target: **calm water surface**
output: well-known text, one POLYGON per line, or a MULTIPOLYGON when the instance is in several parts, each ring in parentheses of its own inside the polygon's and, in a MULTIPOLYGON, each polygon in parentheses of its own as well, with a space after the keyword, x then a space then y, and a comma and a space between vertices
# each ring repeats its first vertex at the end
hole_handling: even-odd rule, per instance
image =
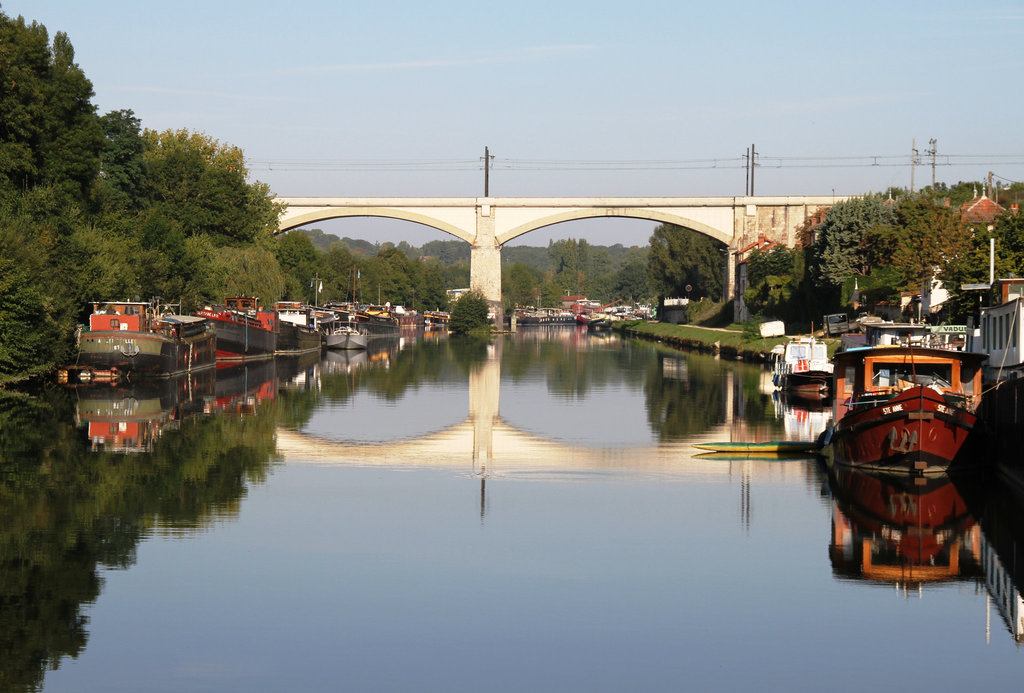
POLYGON ((1016 689, 1024 672, 1024 635, 1016 565, 1022 503, 1013 495, 988 489, 981 479, 914 483, 828 470, 815 459, 766 460, 696 456, 692 442, 719 440, 812 439, 825 425, 826 412, 777 400, 760 368, 564 329, 521 331, 488 344, 429 334, 357 353, 255 365, 143 388, 97 387, 0 398, 0 691, 444 691, 911 690, 1016 689))

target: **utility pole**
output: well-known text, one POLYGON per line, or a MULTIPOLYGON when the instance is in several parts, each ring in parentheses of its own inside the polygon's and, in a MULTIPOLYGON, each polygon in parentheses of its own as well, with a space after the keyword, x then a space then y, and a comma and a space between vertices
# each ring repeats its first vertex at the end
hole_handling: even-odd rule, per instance
POLYGON ((932 189, 934 189, 936 181, 935 179, 936 167, 937 141, 935 138, 929 140, 930 149, 925 152, 931 156, 932 177, 931 182, 932 189))
POLYGON ((754 178, 756 162, 756 150, 754 144, 752 144, 750 150, 750 196, 754 196, 754 178))
POLYGON ((912 145, 910 161, 910 193, 913 194, 915 190, 914 179, 915 166, 918 154, 916 147, 916 139, 912 139, 912 145))
POLYGON ((750 148, 748 147, 744 155, 745 163, 745 190, 744 195, 749 197, 750 191, 750 186, 749 182, 750 176, 750 148))
POLYGON ((484 170, 485 174, 484 179, 484 197, 489 197, 489 175, 490 163, 493 158, 489 153, 489 148, 485 146, 484 165, 484 170))

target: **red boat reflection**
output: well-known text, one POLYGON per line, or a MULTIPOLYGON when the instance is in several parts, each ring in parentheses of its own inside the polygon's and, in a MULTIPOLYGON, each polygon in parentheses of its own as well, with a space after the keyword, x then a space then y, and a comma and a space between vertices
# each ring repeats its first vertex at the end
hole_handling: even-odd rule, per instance
POLYGON ((834 573, 841 577, 894 584, 901 587, 918 586, 925 583, 963 579, 980 575, 980 531, 964 500, 949 476, 945 474, 922 477, 878 474, 836 465, 829 469, 829 479, 834 499, 832 540, 829 551, 834 573))

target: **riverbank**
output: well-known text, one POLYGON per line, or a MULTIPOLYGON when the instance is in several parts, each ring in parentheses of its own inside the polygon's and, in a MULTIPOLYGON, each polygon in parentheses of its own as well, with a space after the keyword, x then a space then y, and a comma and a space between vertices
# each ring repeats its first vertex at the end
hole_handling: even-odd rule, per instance
MULTIPOLYGON (((613 324, 613 328, 625 335, 664 343, 681 349, 718 355, 723 358, 759 363, 764 363, 770 361, 770 352, 774 346, 787 344, 789 337, 764 338, 759 335, 752 336, 746 330, 729 328, 718 328, 639 321, 624 321, 613 324)), ((825 339, 831 355, 838 346, 838 340, 825 339)))

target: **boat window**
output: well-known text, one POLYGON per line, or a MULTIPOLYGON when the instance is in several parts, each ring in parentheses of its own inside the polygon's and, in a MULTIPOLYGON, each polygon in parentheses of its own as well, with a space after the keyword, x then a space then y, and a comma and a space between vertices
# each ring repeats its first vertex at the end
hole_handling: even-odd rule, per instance
POLYGON ((823 344, 815 344, 813 348, 813 360, 827 360, 827 345, 823 344))
POLYGON ((806 345, 791 345, 791 358, 795 360, 804 360, 808 358, 806 345))
POLYGON ((948 363, 928 364, 916 364, 904 363, 895 364, 889 363, 874 363, 872 373, 872 384, 876 387, 908 387, 912 385, 934 385, 945 388, 951 387, 952 379, 952 365, 948 363))
POLYGON ((856 367, 852 365, 845 367, 845 372, 843 384, 843 392, 846 393, 852 391, 856 376, 856 367))

